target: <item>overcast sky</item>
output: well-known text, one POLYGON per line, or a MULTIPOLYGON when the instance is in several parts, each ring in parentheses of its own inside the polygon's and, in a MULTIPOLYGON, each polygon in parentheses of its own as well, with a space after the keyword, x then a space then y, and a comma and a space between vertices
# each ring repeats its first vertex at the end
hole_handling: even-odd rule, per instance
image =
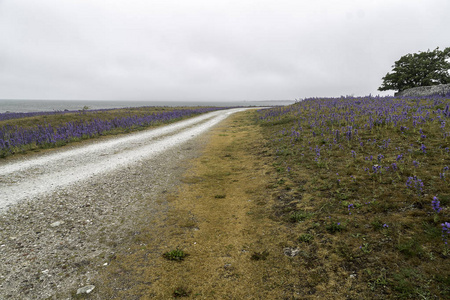
POLYGON ((384 94, 377 91, 382 78, 402 55, 450 46, 450 0, 272 0, 204 0, 0 0, 0 99, 178 100, 201 101, 293 99, 321 96, 384 94))

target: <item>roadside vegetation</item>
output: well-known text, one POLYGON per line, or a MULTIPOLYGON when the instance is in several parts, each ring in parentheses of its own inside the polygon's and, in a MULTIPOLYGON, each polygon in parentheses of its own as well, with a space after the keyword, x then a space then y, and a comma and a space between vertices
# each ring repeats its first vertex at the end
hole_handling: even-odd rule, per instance
POLYGON ((20 153, 24 153, 41 149, 63 146, 69 143, 106 135, 126 133, 160 125, 166 124, 214 110, 223 109, 218 107, 147 107, 101 110, 90 110, 86 107, 76 112, 69 112, 63 111, 59 112, 29 113, 0 113, 0 158, 20 153))
POLYGON ((299 253, 295 258, 301 267, 308 269, 305 280, 310 291, 316 290, 317 286, 330 284, 333 280, 357 292, 358 298, 377 299, 391 298, 418 299, 439 299, 450 298, 450 250, 447 243, 450 223, 450 126, 450 99, 437 97, 406 99, 372 97, 358 98, 307 99, 291 106, 260 111, 257 116, 274 158, 273 165, 277 172, 277 179, 270 188, 280 193, 273 212, 275 219, 283 220, 292 231, 292 241, 299 253), (330 266, 327 271, 322 270, 324 265, 330 266))

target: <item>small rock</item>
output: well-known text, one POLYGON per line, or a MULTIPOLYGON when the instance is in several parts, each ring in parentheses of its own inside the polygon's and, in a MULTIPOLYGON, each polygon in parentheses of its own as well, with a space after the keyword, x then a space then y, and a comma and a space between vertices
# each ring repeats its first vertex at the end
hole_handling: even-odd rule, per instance
POLYGON ((95 286, 93 285, 88 285, 78 289, 77 291, 77 295, 80 294, 88 294, 92 292, 94 290, 95 286))
POLYGON ((65 221, 60 221, 62 220, 58 221, 57 221, 50 224, 51 227, 57 227, 65 223, 63 222, 65 221))
POLYGON ((297 255, 300 251, 300 249, 296 248, 292 248, 286 247, 288 248, 284 248, 283 251, 286 256, 293 257, 297 255))

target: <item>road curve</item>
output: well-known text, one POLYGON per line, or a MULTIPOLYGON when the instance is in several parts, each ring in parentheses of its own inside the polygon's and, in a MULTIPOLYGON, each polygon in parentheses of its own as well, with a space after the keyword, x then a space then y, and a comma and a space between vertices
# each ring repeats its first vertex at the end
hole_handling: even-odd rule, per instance
POLYGON ((191 139, 206 131, 232 114, 245 110, 247 108, 239 108, 211 112, 189 119, 158 128, 151 129, 104 141, 98 142, 85 146, 66 148, 49 154, 39 155, 30 159, 7 162, 0 162, 0 212, 6 208, 26 199, 32 199, 38 196, 75 183, 88 180, 105 173, 113 171, 152 157, 191 139))

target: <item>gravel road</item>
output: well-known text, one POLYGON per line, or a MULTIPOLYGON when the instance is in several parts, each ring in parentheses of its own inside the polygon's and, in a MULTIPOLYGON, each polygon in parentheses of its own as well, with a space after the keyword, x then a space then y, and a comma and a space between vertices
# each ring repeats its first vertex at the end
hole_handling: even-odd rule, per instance
POLYGON ((139 224, 151 222, 151 212, 160 212, 167 209, 163 194, 176 188, 183 173, 187 170, 186 161, 198 155, 203 134, 230 115, 246 109, 240 108, 212 112, 172 124, 102 141, 93 141, 82 147, 66 147, 42 155, 38 154, 26 159, 16 159, 0 162, 0 299, 68 299, 81 287, 91 284, 100 268, 107 267, 108 261, 114 256, 115 248, 129 241, 139 224))

